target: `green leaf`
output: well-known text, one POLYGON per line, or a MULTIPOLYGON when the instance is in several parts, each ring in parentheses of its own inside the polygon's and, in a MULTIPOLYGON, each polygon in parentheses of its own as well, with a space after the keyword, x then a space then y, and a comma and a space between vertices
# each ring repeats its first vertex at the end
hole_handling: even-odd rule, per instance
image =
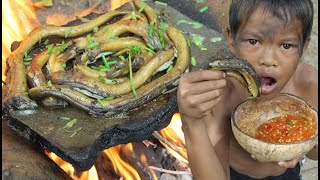
POLYGON ((132 11, 131 15, 131 19, 134 20, 136 20, 137 19, 134 11, 132 11))
POLYGON ((60 117, 60 119, 64 120, 68 120, 68 122, 71 118, 63 116, 64 117, 60 117))
POLYGON ((125 57, 121 55, 119 56, 118 57, 122 60, 120 61, 125 61, 125 57))
POLYGON ((191 57, 191 64, 192 66, 196 66, 197 63, 195 57, 191 57))
POLYGON ((70 128, 74 126, 74 123, 75 125, 77 123, 77 119, 74 119, 70 121, 62 128, 60 129, 70 128))
POLYGON ((139 14, 140 12, 141 14, 144 9, 146 5, 145 2, 144 5, 138 10, 139 14))
POLYGON ((214 37, 209 40, 214 43, 217 42, 221 41, 223 39, 220 37, 214 37))
POLYGON ((52 86, 52 84, 51 80, 48 80, 47 84, 48 86, 52 86))
POLYGON ((166 25, 162 22, 160 22, 160 25, 163 31, 166 31, 167 29, 166 25))
POLYGON ((173 67, 173 65, 170 65, 166 71, 166 73, 170 73, 168 72, 172 71, 173 67))
POLYGON ((167 3, 166 3, 159 1, 155 1, 155 4, 165 6, 167 6, 167 3))
POLYGON ((133 78, 132 71, 131 56, 130 51, 129 53, 129 59, 128 57, 129 61, 129 67, 130 81, 131 87, 135 98, 136 96, 137 98, 137 94, 136 91, 134 87, 134 83, 133 78))
POLYGON ((99 29, 100 28, 96 27, 93 29, 93 33, 97 33, 99 29))
POLYGON ((205 7, 202 7, 199 11, 202 13, 208 9, 208 6, 203 6, 205 7))
POLYGON ((107 32, 107 27, 103 27, 102 31, 103 33, 107 32))
POLYGON ((101 99, 97 99, 99 104, 104 108, 107 106, 102 102, 102 100, 101 99))
POLYGON ((73 29, 70 29, 66 32, 65 37, 65 38, 69 38, 68 37, 70 34, 72 30, 73 29))
POLYGON ((49 39, 46 39, 44 43, 44 45, 48 45, 49 43, 49 39))
POLYGON ((99 46, 99 42, 94 42, 86 46, 87 49, 89 49, 99 46))
POLYGON ((51 54, 53 49, 53 44, 52 44, 48 46, 48 52, 47 50, 48 54, 51 54))

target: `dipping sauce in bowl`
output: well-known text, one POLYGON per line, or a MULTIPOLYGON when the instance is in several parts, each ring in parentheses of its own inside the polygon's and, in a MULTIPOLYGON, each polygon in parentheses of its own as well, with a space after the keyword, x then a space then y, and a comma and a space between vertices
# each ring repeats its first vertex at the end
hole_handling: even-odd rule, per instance
POLYGON ((283 144, 290 143, 294 143, 300 141, 302 141, 308 139, 316 133, 317 127, 316 123, 313 122, 301 116, 285 114, 285 115, 280 116, 272 118, 261 124, 257 129, 255 133, 255 137, 258 139, 266 142, 283 144))

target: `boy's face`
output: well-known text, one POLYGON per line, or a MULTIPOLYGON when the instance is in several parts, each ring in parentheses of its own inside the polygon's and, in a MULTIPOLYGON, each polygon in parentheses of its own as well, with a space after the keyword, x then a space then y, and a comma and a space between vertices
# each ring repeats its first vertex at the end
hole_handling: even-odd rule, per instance
POLYGON ((231 51, 239 58, 244 59, 251 63, 256 71, 261 83, 262 97, 268 99, 273 97, 282 90, 285 85, 293 75, 295 71, 302 54, 301 53, 303 48, 302 37, 302 30, 300 22, 295 20, 287 23, 280 19, 274 16, 269 12, 265 12, 263 6, 259 6, 253 13, 245 24, 241 25, 236 35, 235 39, 232 39, 230 32, 229 35, 229 43, 231 51))

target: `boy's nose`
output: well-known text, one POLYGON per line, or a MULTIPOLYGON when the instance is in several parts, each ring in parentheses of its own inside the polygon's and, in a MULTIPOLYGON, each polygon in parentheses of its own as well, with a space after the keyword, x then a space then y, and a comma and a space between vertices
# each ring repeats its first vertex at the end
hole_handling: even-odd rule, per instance
POLYGON ((262 56, 261 57, 259 61, 260 65, 266 66, 269 67, 273 67, 271 66, 277 67, 278 65, 278 63, 275 51, 270 48, 264 51, 262 56))

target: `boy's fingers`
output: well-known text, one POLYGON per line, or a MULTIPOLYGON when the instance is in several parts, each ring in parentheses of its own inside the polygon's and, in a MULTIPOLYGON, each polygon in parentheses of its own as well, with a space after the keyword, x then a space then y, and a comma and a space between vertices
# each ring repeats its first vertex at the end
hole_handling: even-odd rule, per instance
POLYGON ((181 80, 184 81, 191 83, 199 82, 204 81, 214 80, 221 79, 226 76, 224 72, 223 71, 213 70, 200 70, 202 71, 197 71, 191 72, 183 76, 182 76, 181 80))
POLYGON ((202 82, 197 83, 191 86, 188 93, 194 95, 201 94, 215 90, 222 89, 226 86, 227 83, 225 79, 221 79, 221 80, 208 81, 202 82))
POLYGON ((299 159, 293 159, 295 160, 285 161, 278 162, 278 165, 285 168, 294 168, 299 161, 299 159))

